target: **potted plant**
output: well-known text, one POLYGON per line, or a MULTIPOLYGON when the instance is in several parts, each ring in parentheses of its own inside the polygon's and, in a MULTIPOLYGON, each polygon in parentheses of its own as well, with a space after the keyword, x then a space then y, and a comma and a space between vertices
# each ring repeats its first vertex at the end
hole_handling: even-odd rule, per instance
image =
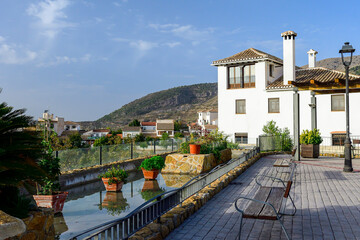
POLYGON ((101 178, 104 184, 107 191, 112 191, 116 192, 121 191, 123 184, 126 183, 126 180, 128 176, 128 173, 124 170, 118 167, 119 168, 115 168, 113 165, 113 167, 109 169, 104 173, 99 175, 98 177, 101 178))
POLYGON ((63 208, 68 192, 60 191, 59 174, 60 176, 60 167, 59 158, 53 156, 53 150, 49 141, 43 140, 42 143, 46 149, 44 157, 38 163, 41 168, 48 174, 42 178, 41 184, 36 183, 37 195, 33 195, 34 200, 35 200, 38 207, 53 208, 55 213, 61 212, 63 208))
POLYGON ((320 133, 318 129, 315 129, 311 130, 303 130, 302 134, 300 136, 301 152, 301 156, 305 158, 318 158, 319 156, 319 145, 322 141, 322 139, 320 133))
POLYGON ((153 156, 153 157, 143 160, 140 166, 141 170, 142 169, 144 176, 145 179, 151 180, 156 179, 158 174, 159 174, 159 171, 165 167, 165 161, 163 157, 159 156, 153 156))
POLYGON ((201 141, 199 139, 195 139, 193 134, 191 134, 191 137, 188 143, 189 149, 189 153, 192 154, 200 154, 201 146, 201 141))

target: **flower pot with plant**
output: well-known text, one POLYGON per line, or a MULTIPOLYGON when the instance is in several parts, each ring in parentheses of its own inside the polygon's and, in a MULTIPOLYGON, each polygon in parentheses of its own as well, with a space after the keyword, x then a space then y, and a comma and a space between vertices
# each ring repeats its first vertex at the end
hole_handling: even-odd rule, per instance
POLYGON ((48 174, 42 178, 41 184, 37 184, 37 195, 33 195, 34 200, 35 200, 38 207, 53 208, 55 213, 61 212, 63 208, 68 192, 64 192, 60 191, 59 174, 60 176, 60 167, 59 158, 53 156, 53 150, 49 141, 43 140, 42 144, 46 149, 44 156, 38 163, 41 168, 48 174))
POLYGON ((128 177, 128 173, 124 170, 120 168, 115 168, 113 165, 113 167, 109 169, 104 173, 99 175, 98 177, 101 178, 104 184, 107 191, 112 191, 116 192, 121 191, 123 184, 126 183, 127 177, 128 177))
POLYGON ((319 156, 319 146, 322 141, 321 135, 318 129, 313 129, 315 130, 303 130, 302 134, 300 136, 301 152, 301 156, 305 158, 318 158, 319 156))
POLYGON ((142 169, 144 176, 145 179, 151 180, 156 179, 161 169, 163 169, 165 166, 165 161, 163 157, 159 156, 153 156, 153 157, 143 160, 140 166, 141 170, 142 169))

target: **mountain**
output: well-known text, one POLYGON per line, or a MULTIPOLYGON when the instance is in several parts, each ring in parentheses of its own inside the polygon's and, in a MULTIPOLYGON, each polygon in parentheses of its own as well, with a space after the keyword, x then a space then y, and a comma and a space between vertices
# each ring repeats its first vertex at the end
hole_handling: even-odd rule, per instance
MULTIPOLYGON (((157 119, 180 119, 186 122, 194 122, 197 118, 197 111, 205 109, 217 109, 217 83, 202 83, 204 84, 199 84, 177 87, 149 94, 143 97, 133 101, 125 105, 111 113, 93 122, 89 121, 80 123, 83 129, 104 128, 108 127, 115 129, 126 125, 134 119, 138 119, 140 121, 154 121, 157 119)), ((317 66, 336 70, 340 71, 344 71, 344 67, 341 58, 329 58, 317 61, 317 66)), ((350 72, 351 73, 360 75, 360 55, 356 56, 353 56, 350 72)), ((307 68, 306 64, 303 68, 307 68)))
MULTIPOLYGON (((341 57, 337 57, 339 58, 329 58, 321 60, 316 62, 316 66, 319 67, 324 67, 330 69, 341 71, 345 71, 344 65, 343 65, 341 57)), ((350 73, 355 74, 360 74, 360 55, 356 55, 358 56, 353 56, 352 62, 350 68, 350 73)), ((305 65, 301 68, 307 68, 308 65, 305 65)), ((350 58, 345 58, 346 61, 350 60, 348 59, 350 58)))
POLYGON ((98 128, 103 128, 108 127, 115 129, 126 125, 134 119, 138 119, 140 121, 154 121, 157 119, 180 119, 186 122, 197 120, 197 111, 204 109, 217 109, 217 83, 202 83, 204 84, 199 84, 177 87, 149 94, 141 98, 135 100, 123 106, 119 109, 93 122, 81 122, 83 129, 98 128))

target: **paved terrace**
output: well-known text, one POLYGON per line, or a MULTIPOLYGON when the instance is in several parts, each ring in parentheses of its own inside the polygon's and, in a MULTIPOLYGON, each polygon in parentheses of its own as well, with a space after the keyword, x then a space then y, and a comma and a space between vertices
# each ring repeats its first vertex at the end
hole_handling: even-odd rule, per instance
MULTIPOLYGON (((303 160, 297 167, 295 182, 290 193, 293 197, 297 208, 296 216, 285 216, 284 225, 292 239, 360 239, 360 160, 353 160, 354 173, 342 173, 343 159, 335 158, 321 157, 316 160, 303 160)), ((166 239, 207 239, 236 239, 239 230, 240 214, 235 210, 234 201, 240 196, 253 197, 258 189, 254 179, 259 174, 277 174, 271 166, 276 159, 285 157, 285 155, 271 155, 262 158, 212 199, 204 206, 170 234, 166 239)), ((278 221, 248 219, 244 219, 241 239, 286 239, 278 221)))

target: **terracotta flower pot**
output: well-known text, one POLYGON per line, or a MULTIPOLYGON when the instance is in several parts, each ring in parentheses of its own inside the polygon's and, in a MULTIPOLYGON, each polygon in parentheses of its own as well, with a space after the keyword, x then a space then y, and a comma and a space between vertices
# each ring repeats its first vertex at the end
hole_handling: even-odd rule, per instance
POLYGON ((34 200, 35 200, 38 207, 51 208, 55 209, 54 210, 54 213, 57 213, 62 211, 68 192, 57 192, 56 194, 52 195, 33 195, 34 200))
POLYGON ((111 185, 107 182, 109 182, 109 178, 102 178, 102 180, 104 184, 107 191, 111 191, 116 192, 121 191, 121 190, 123 186, 124 182, 112 183, 111 185))
POLYGON ((189 144, 190 150, 190 154, 200 154, 200 151, 201 145, 195 144, 189 144))
POLYGON ((158 175, 160 170, 158 169, 146 170, 143 168, 142 167, 143 174, 145 179, 147 179, 151 180, 156 179, 158 175))

